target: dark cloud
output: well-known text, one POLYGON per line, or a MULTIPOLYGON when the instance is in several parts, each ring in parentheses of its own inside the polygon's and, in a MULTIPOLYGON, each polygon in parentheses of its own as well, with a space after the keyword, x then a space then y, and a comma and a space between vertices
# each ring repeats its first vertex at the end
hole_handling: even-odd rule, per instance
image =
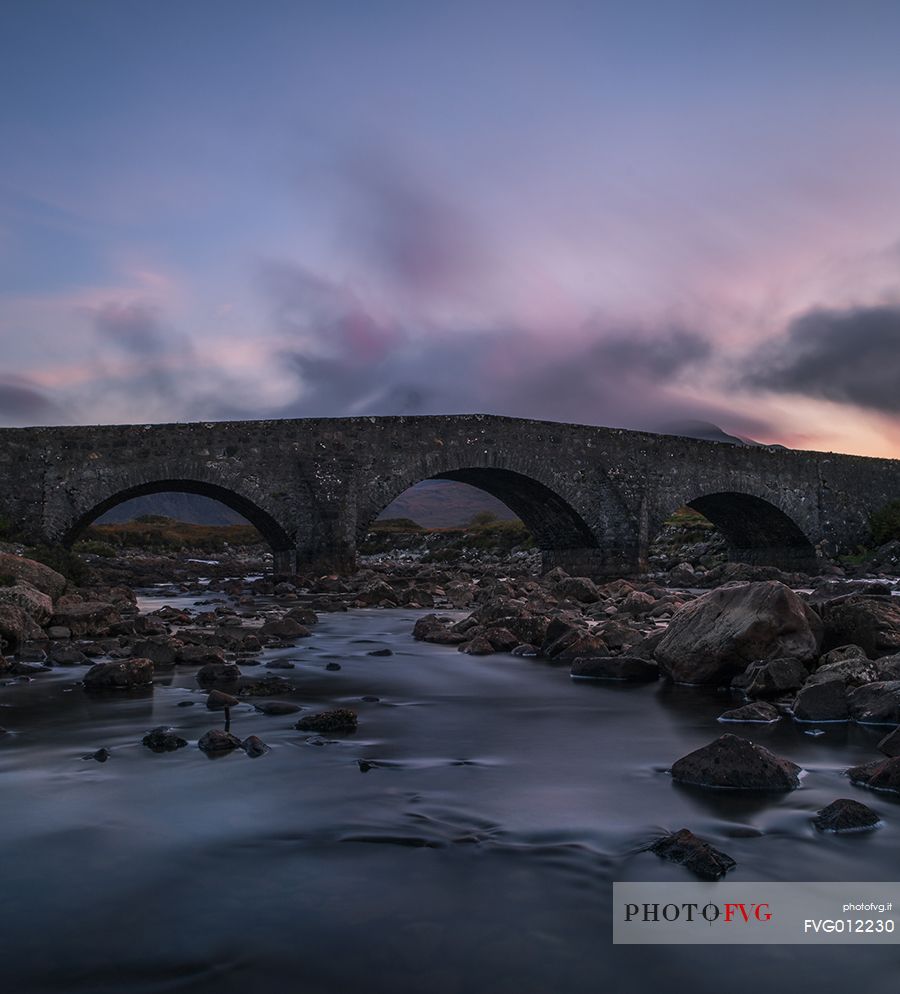
POLYGON ((783 338, 760 348, 751 356, 749 370, 742 378, 743 385, 777 392, 794 393, 877 410, 893 414, 900 412, 900 307, 880 306, 843 309, 814 309, 799 316, 790 323, 783 338))
POLYGON ((160 308, 147 302, 109 302, 90 311, 95 329, 105 342, 137 355, 155 355, 165 350, 169 343, 169 334, 162 324, 160 308))
POLYGON ((354 414, 426 414, 476 412, 651 429, 671 419, 700 418, 723 423, 732 431, 768 433, 771 427, 756 419, 735 419, 728 410, 683 395, 683 379, 710 359, 713 348, 703 336, 679 326, 652 331, 611 329, 595 322, 575 336, 579 344, 552 341, 521 328, 415 330, 375 319, 355 294, 299 267, 273 262, 264 267, 261 283, 280 334, 297 340, 297 347, 286 350, 282 358, 300 382, 300 398, 280 413, 285 416, 344 416, 354 414))
POLYGON ((58 415, 59 411, 57 404, 49 398, 35 385, 24 377, 12 376, 0 377, 0 416, 6 419, 17 420, 41 420, 58 415))
POLYGON ((342 171, 349 188, 347 225, 348 250, 359 255, 369 269, 379 272, 393 287, 411 295, 426 295, 460 289, 479 273, 482 239, 462 211, 411 173, 381 155, 358 154, 345 163, 342 171))

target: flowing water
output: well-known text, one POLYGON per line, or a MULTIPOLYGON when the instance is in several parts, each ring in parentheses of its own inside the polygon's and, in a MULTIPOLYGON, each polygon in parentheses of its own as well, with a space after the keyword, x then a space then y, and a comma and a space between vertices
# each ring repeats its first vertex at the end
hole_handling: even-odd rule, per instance
POLYGON ((322 616, 313 636, 294 649, 264 652, 296 661, 294 670, 276 670, 297 685, 296 702, 313 709, 347 705, 359 711, 359 731, 330 741, 292 728, 297 716, 264 716, 245 703, 232 710, 232 728, 240 737, 257 733, 272 749, 257 759, 238 751, 212 761, 195 746, 199 735, 222 720, 207 710, 190 670, 159 678, 151 694, 91 697, 77 683, 85 669, 69 668, 0 688, 0 724, 12 732, 0 741, 0 873, 4 913, 0 930, 0 988, 5 994, 163 992, 391 992, 395 994, 595 994, 603 990, 740 991, 801 983, 827 991, 848 985, 886 990, 900 963, 897 947, 616 947, 611 944, 610 902, 612 880, 691 881, 688 872, 639 849, 664 831, 688 827, 738 860, 729 880, 900 880, 900 802, 852 787, 841 771, 871 758, 882 730, 826 724, 818 737, 785 720, 774 726, 722 726, 714 719, 731 701, 719 693, 667 686, 573 683, 563 668, 503 654, 479 658, 411 639, 417 611, 360 610, 322 616), (749 736, 808 769, 802 788, 786 795, 741 795, 678 787, 665 771, 675 759, 726 730, 749 736), (857 797, 883 814, 884 827, 851 836, 821 835, 809 823, 816 810, 842 795, 857 797), (140 745, 145 730, 172 724, 191 744, 159 756, 140 745), (103 764, 82 757, 101 747, 112 752, 103 764), (387 658, 367 654, 384 646, 394 651, 387 658))

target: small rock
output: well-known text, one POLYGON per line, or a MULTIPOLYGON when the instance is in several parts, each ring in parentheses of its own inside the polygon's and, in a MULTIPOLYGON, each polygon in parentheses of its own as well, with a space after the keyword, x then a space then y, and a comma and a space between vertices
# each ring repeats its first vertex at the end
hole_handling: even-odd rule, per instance
POLYGON ((813 821, 814 826, 821 831, 827 831, 840 833, 864 831, 875 827, 880 820, 876 812, 858 801, 851 799, 838 799, 819 811, 813 821))
POLYGON ((380 702, 380 698, 376 696, 370 695, 366 695, 359 699, 363 702, 370 703, 376 703, 380 702))
POLYGON ((771 704, 760 700, 722 713, 718 718, 718 722, 755 723, 772 723, 780 720, 780 712, 771 704))
POLYGON ((209 710, 217 711, 232 707, 240 703, 239 699, 219 690, 213 689, 208 694, 206 700, 206 705, 209 710))
POLYGON ((659 840, 650 847, 655 854, 677 864, 683 865, 698 876, 707 880, 718 880, 736 865, 735 860, 698 837, 687 829, 683 829, 659 840))
POLYGON ((236 748, 240 748, 242 744, 240 739, 231 733, 220 729, 213 729, 203 734, 198 743, 198 747, 207 754, 219 754, 228 752, 236 748))
POLYGON ((596 657, 580 657, 575 659, 571 665, 570 676, 575 679, 630 681, 656 681, 659 677, 659 667, 655 662, 632 656, 600 656, 596 657))
POLYGON ((241 746, 247 755, 252 758, 256 758, 263 755, 268 751, 269 747, 256 735, 252 735, 244 739, 241 746))
POLYGON ((289 702, 273 701, 263 701, 255 704, 256 709, 261 713, 272 716, 285 715, 295 713, 301 710, 300 706, 289 702))
POLYGON ((110 758, 111 754, 109 750, 105 748, 100 748, 94 752, 81 757, 85 760, 93 760, 102 763, 106 762, 110 758))
POLYGON ((341 665, 336 662, 330 662, 326 664, 325 669, 329 671, 337 671, 341 670, 341 665))
POLYGON ((379 648, 381 649, 371 650, 366 654, 370 656, 383 657, 393 656, 393 650, 389 648, 379 648))
POLYGON ((848 775, 853 783, 868 787, 872 789, 896 793, 900 793, 900 757, 894 757, 875 761, 848 770, 848 775))
POLYGON ((358 717, 355 711, 344 708, 310 714, 302 718, 296 723, 295 727, 300 730, 326 733, 337 732, 355 732, 358 725, 358 717))
POLYGON ((171 752, 187 745, 187 741, 175 734, 171 728, 164 726, 159 726, 146 734, 142 740, 142 744, 156 753, 171 752))

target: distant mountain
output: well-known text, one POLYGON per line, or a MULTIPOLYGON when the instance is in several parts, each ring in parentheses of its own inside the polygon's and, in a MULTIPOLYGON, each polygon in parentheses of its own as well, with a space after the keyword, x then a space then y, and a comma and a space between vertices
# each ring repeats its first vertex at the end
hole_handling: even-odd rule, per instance
POLYGON ((425 480, 408 489, 387 507, 379 517, 379 521, 390 518, 410 518, 426 528, 453 527, 469 524, 474 515, 483 512, 493 513, 500 520, 515 520, 516 516, 506 505, 486 492, 466 484, 443 480, 425 480))
POLYGON ((767 445, 759 442, 749 437, 729 434, 713 423, 700 420, 686 420, 681 422, 669 422, 656 429, 659 433, 709 441, 722 442, 743 446, 763 446, 771 448, 786 448, 782 445, 767 445))
POLYGON ((106 512, 96 520, 97 524, 114 524, 131 521, 144 515, 161 515, 191 524, 218 525, 247 524, 246 519, 221 502, 199 495, 185 493, 167 492, 135 498, 125 501, 106 512))
MULTIPOLYGON (((428 528, 453 527, 467 524, 475 514, 486 511, 492 513, 502 520, 514 520, 515 516, 506 505, 485 492, 465 484, 439 480, 426 480, 407 490, 382 512, 380 519, 407 517, 428 528)), ((216 500, 193 494, 167 492, 130 499, 116 506, 97 519, 98 524, 126 523, 144 515, 161 515, 192 524, 215 525, 246 524, 246 520, 236 512, 216 500)))

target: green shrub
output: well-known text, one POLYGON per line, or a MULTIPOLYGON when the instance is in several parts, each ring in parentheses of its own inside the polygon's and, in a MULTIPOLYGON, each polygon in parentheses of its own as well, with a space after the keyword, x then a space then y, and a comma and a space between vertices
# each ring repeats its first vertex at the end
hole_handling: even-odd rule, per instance
POLYGON ((86 539, 78 542, 73 546, 73 551, 82 555, 94 555, 103 558, 110 558, 116 556, 116 549, 110 542, 94 539, 86 539))
POLYGON ((877 547, 890 541, 900 539, 900 500, 895 500, 890 502, 882 508, 871 515, 870 525, 873 542, 877 547))
POLYGON ((77 586, 85 585, 90 579, 90 572, 87 566, 81 558, 69 549, 59 546, 39 546, 27 552, 28 557, 49 567, 62 575, 69 581, 77 586))

